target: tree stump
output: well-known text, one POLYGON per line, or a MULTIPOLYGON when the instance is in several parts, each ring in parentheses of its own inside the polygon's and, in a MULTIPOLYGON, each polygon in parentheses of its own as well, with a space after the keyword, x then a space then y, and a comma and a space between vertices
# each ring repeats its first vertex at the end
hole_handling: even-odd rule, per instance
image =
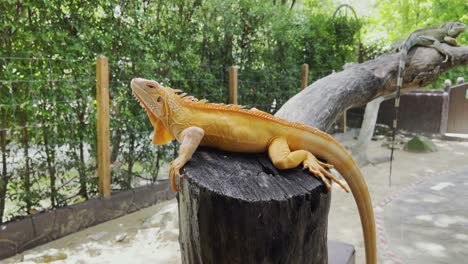
POLYGON ((302 169, 278 170, 271 163, 266 153, 260 154, 231 153, 205 148, 199 148, 184 168, 185 179, 181 179, 181 189, 178 195, 179 221, 180 232, 179 239, 183 263, 191 264, 202 263, 327 263, 327 218, 329 210, 331 195, 321 181, 302 169))

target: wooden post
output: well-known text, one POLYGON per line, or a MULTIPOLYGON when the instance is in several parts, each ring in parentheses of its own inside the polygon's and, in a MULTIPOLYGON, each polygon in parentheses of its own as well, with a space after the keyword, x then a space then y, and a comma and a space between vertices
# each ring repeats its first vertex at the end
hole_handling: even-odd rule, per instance
POLYGON ((308 85, 308 75, 309 65, 305 63, 301 66, 301 90, 307 87, 308 85))
POLYGON ((347 129, 346 130, 347 124, 347 110, 345 110, 341 116, 340 121, 340 131, 344 133, 345 133, 347 129))
POLYGON ((236 66, 231 66, 229 69, 229 104, 238 104, 238 71, 236 66))
POLYGON ((194 154, 191 160, 184 168, 184 177, 180 181, 180 191, 178 195, 178 201, 180 236, 179 241, 183 264, 220 263, 271 263, 324 264, 328 263, 327 250, 327 220, 331 197, 322 181, 300 168, 285 170, 279 170, 274 167, 266 153, 254 154, 225 152, 201 147, 194 154))
POLYGON ((108 59, 102 55, 97 56, 96 67, 97 89, 97 129, 98 151, 98 166, 99 188, 99 193, 105 198, 109 198, 111 194, 110 183, 110 132, 109 101, 109 74, 108 59))

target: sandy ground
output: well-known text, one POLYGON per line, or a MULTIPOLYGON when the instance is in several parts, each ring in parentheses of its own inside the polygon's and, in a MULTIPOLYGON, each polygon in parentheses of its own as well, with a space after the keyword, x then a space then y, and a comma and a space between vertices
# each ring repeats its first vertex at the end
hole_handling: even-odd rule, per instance
MULTIPOLYGON (((468 165, 468 142, 460 142, 433 140, 438 148, 438 152, 420 154, 410 153, 403 151, 395 151, 395 159, 393 165, 392 187, 389 186, 389 163, 387 162, 374 165, 367 165, 361 169, 366 178, 374 207, 385 200, 390 198, 392 194, 398 194, 402 189, 424 177, 451 169, 468 165)), ((329 217, 329 239, 337 240, 353 244, 356 248, 357 253, 356 263, 364 263, 364 247, 357 208, 354 204, 352 196, 338 190, 338 186, 334 185, 335 191, 333 195, 329 217)), ((389 150, 381 147, 381 142, 373 142, 369 149, 368 154, 374 156, 382 156, 389 152, 389 150)), ((385 258, 380 253, 379 263, 392 263, 385 258)), ((381 213, 382 208, 377 208, 375 213, 381 213)), ((379 251, 383 245, 379 244, 379 251)))
POLYGON ((390 202, 380 205, 383 209, 380 215, 384 221, 382 227, 384 232, 379 233, 383 246, 381 251, 389 263, 466 263, 468 256, 468 208, 466 204, 468 196, 466 189, 468 185, 468 166, 458 168, 436 173, 423 179, 416 184, 412 184, 399 193, 390 198, 390 202))
MULTIPOLYGON (((58 259, 52 263, 180 263, 180 251, 178 243, 177 205, 175 199, 82 231, 22 253, 0 263, 36 263, 42 260, 48 260, 58 259)), ((389 211, 389 197, 393 197, 397 202, 398 195, 406 190, 408 186, 414 185, 429 175, 433 176, 440 172, 468 165, 468 142, 460 142, 433 140, 440 151, 427 154, 418 154, 396 151, 393 172, 392 187, 388 184, 389 168, 389 162, 373 165, 367 165, 361 169, 365 175, 377 214, 383 215, 383 221, 386 221, 385 210, 389 211), (387 206, 379 206, 385 201, 387 206)), ((364 263, 363 243, 359 216, 352 195, 345 193, 334 184, 331 207, 329 217, 329 239, 336 240, 352 244, 356 247, 357 258, 355 263, 364 263)), ((382 142, 372 142, 368 153, 375 157, 389 154, 389 150, 380 146, 382 142)), ((381 255, 378 263, 395 263, 386 256, 381 255)), ((379 244, 379 252, 383 246, 397 247, 398 240, 392 240, 393 244, 385 245, 379 244)))
POLYGON ((84 264, 93 263, 107 264, 114 263, 159 263, 170 264, 181 263, 178 239, 178 226, 177 203, 174 199, 139 211, 87 229, 32 249, 0 262, 1 263, 41 263, 50 262, 55 264, 64 263, 84 264))

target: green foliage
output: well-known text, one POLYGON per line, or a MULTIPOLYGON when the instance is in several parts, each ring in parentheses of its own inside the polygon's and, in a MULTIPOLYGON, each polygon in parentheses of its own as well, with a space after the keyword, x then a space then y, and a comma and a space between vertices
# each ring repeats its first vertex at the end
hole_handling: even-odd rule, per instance
MULTIPOLYGON (((378 15, 369 19, 365 27, 366 35, 370 36, 370 42, 374 42, 379 39, 383 40, 387 47, 392 43, 402 41, 413 31, 419 28, 429 26, 437 26, 445 22, 452 21, 459 21, 468 24, 468 6, 465 0, 406 0, 400 1, 382 0, 378 0, 377 5, 378 15), (386 33, 377 36, 373 35, 379 29, 386 33)), ((451 70, 441 76, 438 81, 429 88, 442 88, 444 79, 451 79, 453 83, 457 77, 468 75, 468 67, 460 67, 451 70)), ((461 45, 468 45, 468 31, 456 38, 461 45)))
MULTIPOLYGON (((445 22, 452 21, 459 21, 464 23, 468 23, 468 6, 465 1, 461 0, 405 0, 401 1, 377 0, 379 15, 373 23, 383 25, 388 33, 388 40, 395 42, 403 39, 413 31, 421 27, 439 25, 445 22)), ((458 39, 461 43, 467 43, 468 38, 465 34, 458 39)))
MULTIPOLYGON (((174 157, 176 144, 157 147, 151 144, 152 127, 145 113, 131 95, 129 84, 133 77, 146 77, 202 98, 217 102, 227 102, 227 67, 239 64, 240 103, 274 112, 300 88, 300 64, 309 63, 310 82, 340 69, 345 62, 357 60, 358 34, 361 24, 355 17, 344 15, 333 16, 332 2, 306 1, 302 8, 290 8, 296 1, 238 0, 115 1, 109 0, 85 1, 52 1, 1 1, 0 6, 0 21, 0 76, 1 152, 8 155, 0 161, 8 168, 0 175, 0 198, 6 195, 9 201, 16 200, 27 213, 36 207, 57 207, 83 200, 97 193, 96 160, 96 144, 95 57, 102 53, 109 58, 111 74, 111 153, 113 189, 127 189, 156 180, 162 165, 174 157), (8 194, 2 193, 8 185, 8 194)), ((0 202, 0 220, 3 209, 0 202)))

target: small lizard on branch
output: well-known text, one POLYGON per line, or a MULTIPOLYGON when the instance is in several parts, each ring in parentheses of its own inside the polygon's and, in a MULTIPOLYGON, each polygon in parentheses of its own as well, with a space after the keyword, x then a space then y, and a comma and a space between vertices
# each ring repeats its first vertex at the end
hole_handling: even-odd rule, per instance
POLYGON ((446 59, 442 62, 447 62, 450 57, 453 63, 453 56, 440 44, 443 42, 453 46, 458 46, 456 39, 466 29, 466 25, 460 22, 447 22, 438 27, 428 27, 419 29, 411 33, 401 46, 399 65, 395 103, 394 107, 395 111, 393 123, 390 162, 390 173, 389 184, 391 185, 392 164, 394 152, 394 145, 396 133, 399 108, 401 90, 403 83, 403 78, 407 59, 407 55, 410 49, 415 46, 425 46, 434 48, 442 54, 446 56, 446 59))
POLYGON ((348 151, 331 136, 319 130, 300 123, 290 122, 259 110, 249 110, 237 105, 214 104, 188 96, 180 91, 165 87, 154 81, 136 78, 131 81, 133 94, 146 111, 155 130, 153 140, 153 144, 165 144, 175 139, 181 143, 178 157, 170 163, 170 169, 169 173, 172 191, 177 191, 176 178, 181 177, 180 170, 190 159, 198 146, 208 146, 227 151, 256 153, 267 152, 275 167, 282 169, 294 168, 300 165, 322 180, 330 191, 331 187, 327 178, 331 179, 348 192, 348 188, 325 169, 335 167, 341 173, 351 190, 359 211, 363 230, 367 264, 377 264, 375 225, 373 210, 370 197, 365 180, 359 168, 352 158, 348 151), (325 160, 333 165, 318 160, 316 157, 325 160))

